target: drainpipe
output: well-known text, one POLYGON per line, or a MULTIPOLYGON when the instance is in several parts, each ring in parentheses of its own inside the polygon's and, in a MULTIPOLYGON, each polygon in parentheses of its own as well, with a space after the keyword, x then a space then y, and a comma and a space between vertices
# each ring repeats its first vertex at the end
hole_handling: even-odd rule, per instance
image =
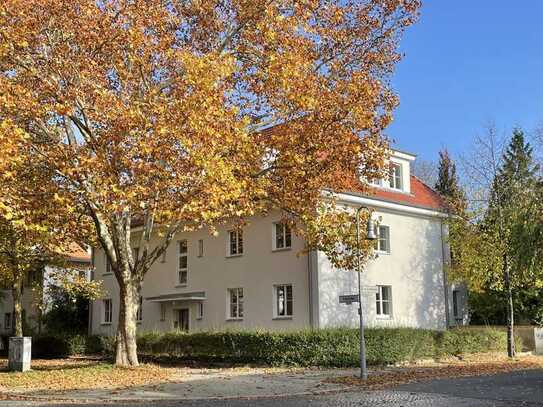
POLYGON ((445 235, 443 220, 440 222, 441 230, 441 235, 442 257, 442 267, 444 290, 445 311, 446 329, 450 328, 450 316, 449 291, 449 287, 447 273, 446 269, 450 262, 450 258, 446 248, 447 244, 446 242, 445 235))
MULTIPOLYGON (((90 301, 89 301, 88 322, 88 335, 92 335, 92 331, 93 325, 92 326, 93 314, 94 300, 90 301)), ((91 263, 90 276, 90 280, 93 281, 94 279, 94 275, 95 255, 95 251, 94 247, 91 247, 91 263)))

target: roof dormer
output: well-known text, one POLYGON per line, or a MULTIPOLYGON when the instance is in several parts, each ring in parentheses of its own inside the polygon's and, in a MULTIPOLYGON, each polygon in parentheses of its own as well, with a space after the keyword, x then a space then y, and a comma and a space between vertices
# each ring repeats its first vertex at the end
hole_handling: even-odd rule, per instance
POLYGON ((411 163, 415 160, 416 156, 414 155, 396 150, 391 150, 389 162, 390 170, 389 177, 373 181, 372 184, 378 187, 392 190, 408 194, 411 193, 411 163))

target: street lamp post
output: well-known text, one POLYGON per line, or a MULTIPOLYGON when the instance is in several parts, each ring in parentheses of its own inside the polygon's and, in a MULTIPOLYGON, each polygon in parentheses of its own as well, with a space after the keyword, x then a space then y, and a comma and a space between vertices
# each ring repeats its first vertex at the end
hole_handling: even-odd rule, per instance
POLYGON ((362 270, 360 252, 360 214, 361 210, 367 210, 369 214, 367 225, 367 229, 366 240, 376 240, 377 236, 376 236, 373 223, 371 217, 371 211, 368 207, 360 206, 356 212, 356 229, 357 251, 357 264, 358 286, 359 306, 358 310, 359 316, 360 344, 360 378, 366 381, 368 376, 366 362, 366 351, 364 333, 364 321, 362 309, 362 293, 361 276, 362 270))

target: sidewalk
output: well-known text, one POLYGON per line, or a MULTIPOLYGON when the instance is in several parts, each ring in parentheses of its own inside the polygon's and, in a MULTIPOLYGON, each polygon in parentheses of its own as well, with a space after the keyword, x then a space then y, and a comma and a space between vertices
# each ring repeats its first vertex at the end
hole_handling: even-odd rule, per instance
POLYGON ((25 390, 6 391, 2 392, 4 396, 22 396, 28 400, 83 401, 95 402, 108 401, 124 401, 128 402, 143 401, 248 398, 275 397, 298 395, 315 395, 347 390, 352 387, 344 384, 325 382, 328 378, 356 374, 356 369, 342 370, 303 370, 270 372, 266 369, 248 369, 242 372, 236 369, 192 369, 184 368, 179 370, 179 374, 173 377, 167 382, 158 384, 118 389, 71 390, 67 391, 25 390))

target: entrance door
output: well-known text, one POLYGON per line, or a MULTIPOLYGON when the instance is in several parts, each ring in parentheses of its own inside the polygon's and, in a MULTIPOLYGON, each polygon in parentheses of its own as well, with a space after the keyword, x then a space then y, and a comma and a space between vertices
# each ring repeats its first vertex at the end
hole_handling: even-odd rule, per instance
POLYGON ((180 309, 176 310, 176 320, 174 324, 174 327, 182 331, 188 332, 189 330, 189 309, 187 308, 182 308, 184 309, 180 309))

